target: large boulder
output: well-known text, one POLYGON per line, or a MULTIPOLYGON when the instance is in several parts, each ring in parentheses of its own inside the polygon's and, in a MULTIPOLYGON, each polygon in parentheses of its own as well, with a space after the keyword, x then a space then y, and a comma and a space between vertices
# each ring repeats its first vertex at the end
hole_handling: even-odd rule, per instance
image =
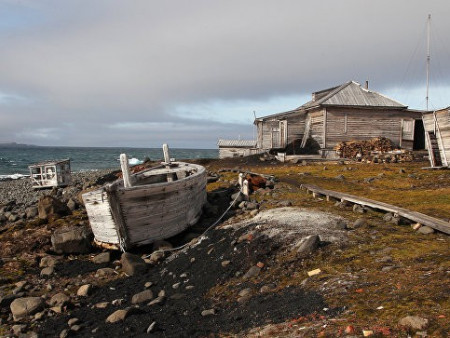
POLYGON ((14 320, 19 320, 28 316, 36 313, 43 309, 45 302, 41 297, 25 297, 16 299, 11 303, 10 308, 13 315, 14 320))
POLYGON ((68 206, 56 198, 52 196, 46 195, 48 196, 42 196, 39 200, 38 204, 38 208, 39 218, 45 220, 57 219, 58 218, 72 214, 68 206))
POLYGON ((59 254, 79 254, 88 253, 91 251, 92 247, 93 234, 92 234, 91 230, 85 227, 73 227, 63 227, 56 230, 51 237, 51 241, 53 246, 54 251, 59 254))

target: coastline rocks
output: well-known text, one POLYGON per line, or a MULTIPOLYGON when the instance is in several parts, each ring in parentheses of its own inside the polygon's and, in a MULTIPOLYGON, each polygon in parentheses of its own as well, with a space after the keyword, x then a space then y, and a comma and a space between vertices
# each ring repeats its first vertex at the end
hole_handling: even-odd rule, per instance
POLYGON ((16 321, 38 312, 43 309, 44 305, 44 300, 40 297, 25 297, 16 299, 11 303, 10 308, 13 315, 14 320, 16 321))
POLYGON ((53 246, 54 251, 59 254, 77 254, 88 253, 92 250, 92 245, 93 235, 89 228, 83 227, 63 227, 56 230, 51 237, 51 241, 53 246))
POLYGON ((132 297, 131 303, 134 304, 138 304, 142 303, 147 302, 153 299, 153 294, 151 290, 147 289, 147 290, 140 292, 136 294, 132 297))

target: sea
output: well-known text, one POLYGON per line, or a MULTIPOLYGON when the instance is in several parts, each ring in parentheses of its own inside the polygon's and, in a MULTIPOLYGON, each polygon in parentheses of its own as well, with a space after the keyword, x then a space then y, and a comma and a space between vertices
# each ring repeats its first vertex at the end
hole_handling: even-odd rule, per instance
MULTIPOLYGON (((162 148, 138 148, 88 147, 52 147, 30 146, 19 146, 13 147, 0 145, 0 180, 9 179, 18 179, 29 175, 29 171, 28 166, 42 161, 55 160, 70 159, 72 172, 94 171, 104 169, 120 169, 119 156, 123 153, 127 154, 129 159, 130 165, 142 164, 146 158, 154 161, 163 160, 163 155, 162 148)), ((218 149, 185 149, 169 148, 170 157, 177 160, 188 159, 218 158, 218 149)))

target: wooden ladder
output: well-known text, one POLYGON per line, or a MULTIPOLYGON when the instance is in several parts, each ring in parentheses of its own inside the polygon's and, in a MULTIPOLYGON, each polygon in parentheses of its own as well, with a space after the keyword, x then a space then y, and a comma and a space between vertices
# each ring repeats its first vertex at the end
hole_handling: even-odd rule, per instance
POLYGON ((431 166, 434 167, 438 167, 442 166, 442 159, 441 159, 439 147, 438 142, 436 136, 434 132, 429 131, 427 134, 429 149, 428 149, 430 160, 431 166))

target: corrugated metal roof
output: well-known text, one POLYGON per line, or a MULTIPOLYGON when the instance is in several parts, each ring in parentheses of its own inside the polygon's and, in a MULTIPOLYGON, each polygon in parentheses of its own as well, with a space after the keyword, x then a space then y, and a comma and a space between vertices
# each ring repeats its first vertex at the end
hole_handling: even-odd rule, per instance
POLYGON ((398 102, 379 93, 361 87, 361 85, 353 81, 350 81, 340 86, 333 88, 328 93, 317 100, 309 102, 302 106, 304 108, 308 108, 318 106, 327 106, 332 105, 336 106, 381 107, 398 108, 403 109, 408 107, 398 102))
POLYGON ((256 147, 257 143, 257 141, 253 140, 231 140, 219 139, 218 142, 218 146, 221 147, 256 147))
POLYGON ((360 84, 354 81, 349 81, 344 84, 312 93, 314 98, 314 99, 293 110, 265 116, 255 119, 255 121, 264 121, 274 119, 279 119, 283 118, 287 115, 304 112, 309 109, 321 106, 337 106, 360 107, 388 108, 397 109, 406 109, 406 106, 377 92, 362 88, 360 84))

